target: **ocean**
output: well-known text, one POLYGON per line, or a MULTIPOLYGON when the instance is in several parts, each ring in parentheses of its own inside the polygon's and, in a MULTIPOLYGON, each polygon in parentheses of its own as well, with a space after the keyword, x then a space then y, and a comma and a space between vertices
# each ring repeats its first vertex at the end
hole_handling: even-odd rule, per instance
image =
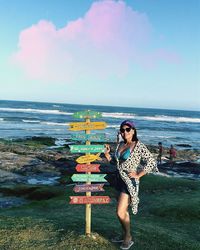
POLYGON ((200 149, 200 111, 190 111, 176 110, 123 107, 101 106, 71 104, 49 103, 13 101, 0 101, 0 138, 5 139, 14 139, 31 137, 36 136, 47 136, 56 138, 57 145, 70 141, 71 133, 77 133, 68 130, 70 122, 84 121, 80 119, 78 120, 72 117, 73 112, 88 110, 102 112, 102 118, 93 120, 91 121, 105 121, 107 124, 107 128, 102 131, 93 131, 93 133, 106 133, 108 141, 116 141, 116 136, 121 122, 126 119, 132 119, 136 125, 139 139, 146 144, 156 145, 160 142, 162 142, 164 147, 168 147, 172 144, 177 148, 183 148, 200 149))

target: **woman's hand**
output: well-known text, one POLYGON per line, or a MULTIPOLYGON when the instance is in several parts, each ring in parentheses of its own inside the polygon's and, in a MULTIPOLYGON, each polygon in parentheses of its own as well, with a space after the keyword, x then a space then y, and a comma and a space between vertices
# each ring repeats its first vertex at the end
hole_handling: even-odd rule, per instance
POLYGON ((129 178, 133 178, 138 179, 140 178, 138 174, 135 172, 131 172, 128 174, 129 178))
POLYGON ((132 178, 139 179, 147 173, 143 170, 138 174, 135 172, 131 172, 128 174, 129 178, 132 178))
POLYGON ((110 153, 110 146, 107 144, 105 144, 105 149, 104 153, 105 155, 110 153))
POLYGON ((104 154, 106 158, 109 162, 111 161, 110 150, 110 146, 107 144, 105 144, 105 149, 104 154))

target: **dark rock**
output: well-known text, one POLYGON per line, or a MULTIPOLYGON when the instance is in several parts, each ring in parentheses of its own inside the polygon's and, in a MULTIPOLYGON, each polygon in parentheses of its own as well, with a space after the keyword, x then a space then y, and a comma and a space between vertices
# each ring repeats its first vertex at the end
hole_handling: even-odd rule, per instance
POLYGON ((32 136, 34 137, 30 137, 23 139, 17 139, 12 141, 15 142, 22 142, 26 144, 27 143, 33 142, 39 144, 50 146, 56 145, 55 144, 55 138, 49 137, 44 137, 32 136))
POLYGON ((171 165, 170 163, 166 163, 159 165, 159 169, 162 173, 162 171, 165 172, 165 170, 172 170, 178 173, 183 173, 194 174, 198 174, 199 176, 200 172, 200 165, 199 163, 187 162, 183 162, 181 163, 174 163, 171 165))
POLYGON ((57 196, 57 194, 56 193, 49 190, 50 191, 44 190, 46 191, 40 190, 37 190, 33 191, 33 192, 29 194, 27 198, 31 200, 46 200, 57 196))
POLYGON ((8 186, 8 184, 4 187, 5 186, 1 187, 0 188, 0 192, 4 194, 4 195, 11 196, 26 196, 33 192, 37 189, 39 188, 37 187, 33 187, 22 185, 15 186, 15 188, 11 187, 13 186, 11 185, 8 186))
POLYGON ((1 185, 3 183, 20 183, 25 181, 24 177, 18 174, 13 173, 8 171, 2 170, 0 168, 0 181, 1 185))
POLYGON ((27 203, 27 199, 26 201, 25 199, 20 197, 21 198, 15 197, 1 197, 0 195, 0 208, 9 208, 13 207, 20 206, 27 203))
MULTIPOLYGON (((0 141, 0 170, 5 172, 0 175, 0 182, 5 183, 24 183, 24 178, 27 180, 33 177, 36 178, 56 177, 60 176, 62 178, 77 173, 75 168, 77 164, 75 160, 82 154, 71 154, 68 148, 64 147, 57 150, 54 148, 50 149, 48 146, 44 146, 44 143, 53 143, 55 139, 53 138, 34 137, 28 139, 22 140, 19 143, 7 141, 8 142, 0 141), (26 144, 26 142, 30 140, 31 142, 39 142, 43 141, 43 147, 37 147, 37 144, 26 144)), ((174 163, 172 167, 169 163, 169 149, 165 148, 163 152, 163 161, 167 161, 167 163, 160 165, 159 168, 161 172, 172 169, 178 172, 199 174, 199 163, 193 163, 199 159, 200 150, 188 149, 177 150, 177 156, 175 160, 180 163, 174 163)), ((108 163, 102 153, 100 161, 94 163, 100 164, 100 169, 101 173, 114 173, 116 170, 116 166, 108 163)), ((155 159, 157 158, 157 147, 149 145, 148 148, 152 152, 155 159)), ((111 152, 114 153, 116 143, 109 143, 111 147, 111 152)))
POLYGON ((187 147, 191 148, 192 146, 189 144, 176 144, 176 146, 183 147, 187 147))

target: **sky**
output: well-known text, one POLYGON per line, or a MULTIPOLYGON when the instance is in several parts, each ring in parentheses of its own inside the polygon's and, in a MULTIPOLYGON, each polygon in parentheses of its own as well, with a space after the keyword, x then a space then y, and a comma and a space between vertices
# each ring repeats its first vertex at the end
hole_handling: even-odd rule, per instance
POLYGON ((181 0, 126 0, 122 1, 110 0, 57 0, 0 0, 0 95, 0 100, 16 100, 81 104, 120 106, 195 110, 200 110, 200 34, 199 30, 200 16, 200 0, 185 1, 181 0))

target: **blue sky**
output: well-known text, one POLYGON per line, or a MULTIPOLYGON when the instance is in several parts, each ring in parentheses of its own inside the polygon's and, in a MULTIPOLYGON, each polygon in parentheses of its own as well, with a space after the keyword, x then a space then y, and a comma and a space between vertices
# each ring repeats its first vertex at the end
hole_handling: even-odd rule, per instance
POLYGON ((185 1, 179 0, 145 0, 109 1, 76 0, 70 1, 8 0, 0 0, 0 26, 1 30, 0 37, 0 83, 1 87, 0 100, 24 100, 87 104, 139 107, 150 107, 195 110, 200 110, 200 71, 199 61, 200 57, 199 16, 200 5, 198 0, 185 1))

